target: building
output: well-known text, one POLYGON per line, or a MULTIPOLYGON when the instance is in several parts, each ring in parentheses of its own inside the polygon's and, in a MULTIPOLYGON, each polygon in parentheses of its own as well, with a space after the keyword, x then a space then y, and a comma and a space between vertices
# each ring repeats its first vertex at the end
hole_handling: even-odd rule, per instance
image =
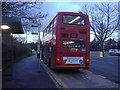
POLYGON ((107 50, 111 49, 114 48, 112 49, 117 48, 118 44, 118 42, 113 39, 108 39, 110 40, 105 41, 104 45, 104 49, 107 50))

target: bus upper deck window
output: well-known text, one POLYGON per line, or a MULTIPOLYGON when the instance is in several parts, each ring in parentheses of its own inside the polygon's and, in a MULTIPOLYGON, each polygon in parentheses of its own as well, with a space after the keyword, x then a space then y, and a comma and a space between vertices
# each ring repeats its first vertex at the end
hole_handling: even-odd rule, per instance
POLYGON ((85 25, 85 17, 84 16, 72 15, 63 15, 63 23, 66 24, 70 24, 81 25, 85 25))

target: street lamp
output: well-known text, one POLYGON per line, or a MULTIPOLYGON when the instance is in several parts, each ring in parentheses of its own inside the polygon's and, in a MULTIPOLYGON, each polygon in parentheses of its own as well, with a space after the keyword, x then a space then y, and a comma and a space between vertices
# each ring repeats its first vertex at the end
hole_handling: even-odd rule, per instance
POLYGON ((1 25, 1 29, 8 29, 11 28, 7 25, 1 25))

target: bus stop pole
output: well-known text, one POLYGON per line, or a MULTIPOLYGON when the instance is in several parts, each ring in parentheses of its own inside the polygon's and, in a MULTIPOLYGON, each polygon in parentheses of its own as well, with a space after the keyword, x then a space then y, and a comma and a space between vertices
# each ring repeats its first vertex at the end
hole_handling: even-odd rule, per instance
POLYGON ((39 55, 37 56, 38 60, 38 71, 41 71, 41 54, 40 47, 41 49, 40 42, 40 29, 39 31, 40 27, 39 25, 38 30, 38 43, 39 41, 37 50, 39 53, 38 52, 39 55))

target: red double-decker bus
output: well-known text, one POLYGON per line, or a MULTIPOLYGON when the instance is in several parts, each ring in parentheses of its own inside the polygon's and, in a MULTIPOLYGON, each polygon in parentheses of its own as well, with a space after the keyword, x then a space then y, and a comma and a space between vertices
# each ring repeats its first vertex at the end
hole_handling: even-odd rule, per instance
POLYGON ((72 68, 79 69, 79 68, 83 69, 87 69, 89 68, 90 56, 90 27, 88 15, 80 13, 66 12, 59 12, 45 29, 44 31, 43 29, 43 38, 41 39, 42 43, 42 59, 50 68, 55 69, 72 68))

